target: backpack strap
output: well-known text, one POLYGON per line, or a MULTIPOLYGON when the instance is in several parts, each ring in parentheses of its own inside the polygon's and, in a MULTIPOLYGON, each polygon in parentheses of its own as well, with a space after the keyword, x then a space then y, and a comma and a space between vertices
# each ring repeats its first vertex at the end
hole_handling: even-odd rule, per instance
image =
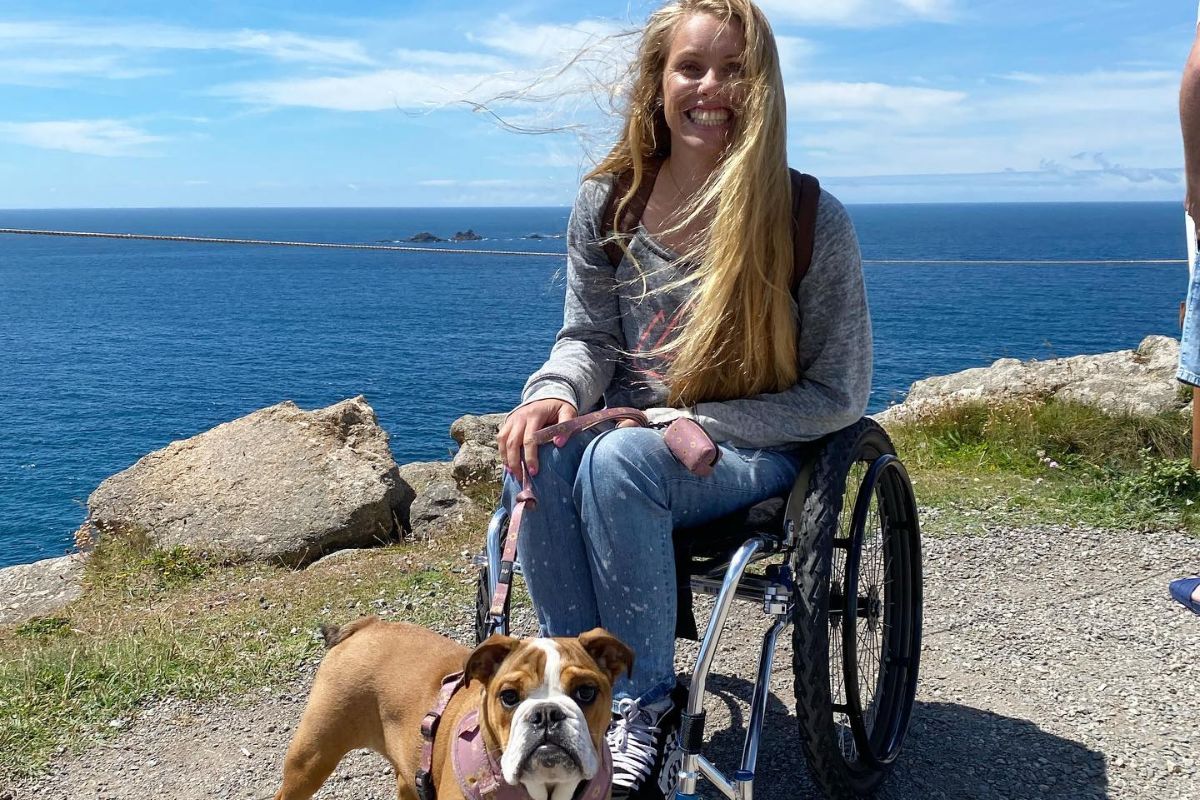
POLYGON ((811 175, 789 170, 792 186, 793 233, 794 258, 791 288, 793 297, 797 294, 799 287, 811 264, 814 248, 816 219, 819 202, 820 188, 818 179, 811 175))
POLYGON ((661 162, 656 160, 648 160, 645 165, 642 180, 637 192, 630 200, 618 221, 617 212, 620 200, 628 193, 633 181, 633 170, 626 170, 616 177, 604 211, 602 234, 606 241, 603 248, 613 268, 619 265, 624 253, 617 241, 613 240, 613 236, 629 237, 642 218, 657 177, 661 162))

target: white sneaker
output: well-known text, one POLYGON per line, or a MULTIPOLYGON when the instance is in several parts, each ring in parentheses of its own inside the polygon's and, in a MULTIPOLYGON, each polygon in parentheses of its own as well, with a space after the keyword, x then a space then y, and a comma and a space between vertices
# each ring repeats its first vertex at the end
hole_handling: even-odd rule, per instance
POLYGON ((617 711, 606 735, 613 762, 613 800, 640 800, 655 792, 659 798, 663 797, 658 780, 663 764, 663 745, 678 724, 678 710, 669 696, 643 707, 629 698, 619 701, 617 711))

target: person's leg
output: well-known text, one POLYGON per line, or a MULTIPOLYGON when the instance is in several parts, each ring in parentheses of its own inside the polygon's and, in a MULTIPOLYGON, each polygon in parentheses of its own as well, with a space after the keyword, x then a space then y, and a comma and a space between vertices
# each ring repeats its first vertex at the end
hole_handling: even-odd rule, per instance
POLYGON ((800 465, 796 456, 769 450, 743 450, 722 446, 722 455, 712 475, 703 478, 693 475, 672 456, 659 430, 623 427, 598 436, 585 451, 575 478, 575 499, 581 519, 600 624, 635 650, 633 677, 621 679, 614 688, 614 704, 631 697, 643 706, 664 697, 674 685, 674 636, 676 617, 676 579, 671 533, 674 527, 699 524, 787 491, 794 482, 800 465))
POLYGON ((703 478, 690 474, 670 453, 659 430, 622 427, 598 437, 586 450, 575 479, 575 498, 580 513, 601 625, 631 646, 635 654, 633 679, 621 678, 614 687, 614 718, 606 737, 613 759, 613 800, 638 800, 669 795, 674 784, 671 760, 665 753, 665 743, 674 737, 679 718, 681 698, 669 695, 676 682, 673 662, 676 613, 676 581, 671 533, 675 526, 699 524, 787 490, 794 482, 799 462, 790 455, 769 451, 741 451, 725 447, 713 475, 703 478))
MULTIPOLYGON (((601 432, 592 429, 575 434, 560 448, 551 443, 539 447, 539 474, 530 478, 537 504, 524 510, 518 545, 524 577, 539 621, 540 636, 574 636, 600 625, 582 529, 573 496, 573 485, 580 461, 589 443, 601 432)), ((511 511, 522 486, 519 477, 510 474, 505 477, 502 502, 511 511)))

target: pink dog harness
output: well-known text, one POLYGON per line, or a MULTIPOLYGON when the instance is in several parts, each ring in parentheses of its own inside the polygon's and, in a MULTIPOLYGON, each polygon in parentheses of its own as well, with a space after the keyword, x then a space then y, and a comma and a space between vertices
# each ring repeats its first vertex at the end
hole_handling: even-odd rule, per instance
MULTIPOLYGON (((459 721, 450 750, 453 770, 465 800, 532 800, 523 785, 510 785, 504 781, 499 763, 487 748, 478 720, 478 710, 471 710, 459 721)), ((442 716, 451 698, 464 684, 463 673, 457 672, 446 677, 443 681, 437 704, 424 718, 421 728, 423 741, 420 767, 416 776, 417 789, 421 800, 437 800, 431 777, 433 742, 442 716)), ((611 755, 606 742, 602 741, 599 768, 591 780, 575 793, 573 800, 606 800, 610 793, 612 778, 611 755)))

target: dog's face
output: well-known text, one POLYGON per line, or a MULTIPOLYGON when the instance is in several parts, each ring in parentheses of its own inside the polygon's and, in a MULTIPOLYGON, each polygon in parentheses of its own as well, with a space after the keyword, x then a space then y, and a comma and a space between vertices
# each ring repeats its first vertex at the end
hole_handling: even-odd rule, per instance
POLYGON ((560 796, 560 788, 569 796, 580 782, 593 778, 599 766, 601 741, 611 719, 612 684, 621 674, 632 671, 633 651, 599 627, 576 638, 518 640, 495 634, 475 650, 466 663, 466 678, 484 683, 480 715, 482 727, 503 752, 500 763, 504 780, 511 785, 523 784, 533 797, 560 796))

